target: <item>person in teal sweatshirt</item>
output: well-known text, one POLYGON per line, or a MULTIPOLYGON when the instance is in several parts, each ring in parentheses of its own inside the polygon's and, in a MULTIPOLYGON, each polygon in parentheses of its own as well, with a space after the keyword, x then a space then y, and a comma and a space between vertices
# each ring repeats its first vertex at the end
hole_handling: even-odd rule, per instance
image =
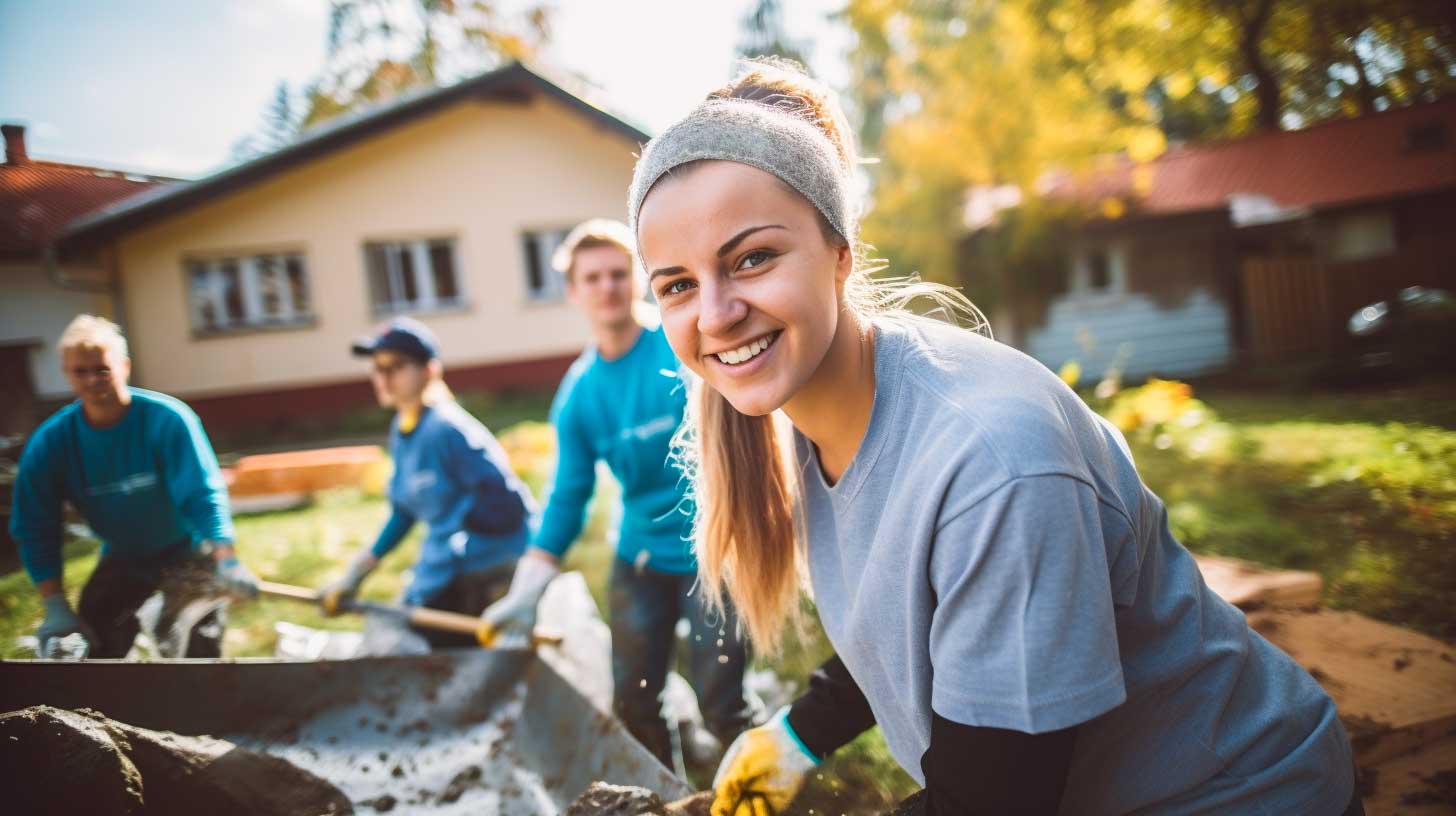
MULTIPOLYGON (((153 592, 162 590, 164 601, 159 632, 165 632, 188 601, 211 594, 257 595, 257 578, 236 558, 228 499, 215 454, 196 414, 180 401, 166 395, 129 386, 130 363, 125 339, 115 324, 93 315, 75 317, 59 341, 64 371, 78 399, 53 414, 31 436, 22 455, 15 485, 11 529, 23 564, 41 596, 46 615, 36 634, 41 655, 50 655, 54 640, 80 633, 92 658, 125 657, 140 629, 136 611, 153 592), (79 614, 71 607, 63 590, 62 556, 63 502, 71 502, 103 544, 99 563, 80 594, 79 614)), ((221 608, 193 628, 185 653, 192 657, 220 657, 223 612, 221 608)))
POLYGON ((602 219, 585 222, 569 234, 555 255, 554 266, 566 276, 568 298, 589 322, 595 342, 575 361, 559 388, 550 413, 558 437, 558 463, 539 531, 521 562, 508 594, 483 615, 502 642, 521 641, 534 623, 537 603, 564 555, 583 528, 599 461, 607 464, 622 488, 622 505, 609 588, 609 611, 613 653, 614 710, 636 737, 666 764, 670 764, 670 741, 660 704, 680 618, 689 621, 688 665, 707 729, 726 746, 748 724, 753 711, 742 689, 747 657, 733 614, 710 616, 692 593, 696 564, 689 540, 693 506, 685 497, 686 481, 670 458, 670 442, 682 419, 686 392, 677 375, 679 365, 643 297, 645 283, 635 260, 634 245, 624 224, 602 219))
MULTIPOLYGON (((477 615, 506 592, 519 556, 526 546, 536 511, 535 499, 510 467, 505 451, 488 429, 458 404, 444 382, 437 341, 427 326, 404 316, 390 322, 371 337, 354 343, 353 353, 371 358, 372 381, 380 406, 396 408, 388 442, 395 469, 389 485, 391 515, 372 545, 356 554, 342 576, 324 588, 320 598, 326 614, 338 614, 381 560, 394 550, 418 521, 428 527, 402 601, 407 605, 477 615)), ((471 636, 404 627, 403 623, 372 616, 365 626, 369 652, 422 652, 434 648, 477 645, 471 636)))

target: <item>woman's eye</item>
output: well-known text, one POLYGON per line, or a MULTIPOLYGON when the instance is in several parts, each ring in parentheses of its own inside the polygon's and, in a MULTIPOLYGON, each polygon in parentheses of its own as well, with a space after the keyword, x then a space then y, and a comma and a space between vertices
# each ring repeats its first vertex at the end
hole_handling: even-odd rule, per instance
POLYGON ((691 281, 684 279, 680 279, 671 282, 664 286, 659 292, 659 297, 665 297, 679 294, 689 289, 692 285, 691 281))
POLYGON ((774 257, 773 253, 763 250, 754 250, 743 257, 740 263, 740 268, 753 268, 758 266, 774 257))

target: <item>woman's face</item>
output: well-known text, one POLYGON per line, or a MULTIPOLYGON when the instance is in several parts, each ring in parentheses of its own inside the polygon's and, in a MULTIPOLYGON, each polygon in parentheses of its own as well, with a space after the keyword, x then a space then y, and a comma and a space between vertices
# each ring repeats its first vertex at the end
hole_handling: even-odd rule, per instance
POLYGON ((408 356, 391 351, 377 351, 372 356, 371 379, 379 405, 383 407, 395 407, 419 401, 428 382, 428 368, 408 356))
POLYGON ((645 200, 638 216, 638 235, 651 289, 660 307, 664 329, 676 356, 742 413, 761 416, 784 406, 810 378, 825 356, 838 325, 840 287, 852 269, 852 253, 846 244, 827 241, 814 206, 771 174, 747 165, 726 161, 704 161, 659 180, 645 200))

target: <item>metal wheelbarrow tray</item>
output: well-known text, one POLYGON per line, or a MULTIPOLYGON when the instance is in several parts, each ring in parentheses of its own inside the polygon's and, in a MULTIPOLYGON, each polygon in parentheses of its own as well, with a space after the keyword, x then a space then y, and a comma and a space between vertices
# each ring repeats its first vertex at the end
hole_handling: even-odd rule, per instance
POLYGON ((591 693, 565 679, 584 663, 572 661, 570 634, 566 649, 546 660, 529 650, 446 650, 427 655, 324 661, 283 661, 270 659, 70 662, 35 661, 0 662, 0 713, 43 704, 69 709, 90 708, 130 725, 191 735, 208 734, 279 757, 334 783, 362 813, 390 808, 396 813, 537 815, 559 813, 594 780, 645 787, 670 800, 693 792, 633 739, 623 726, 591 701, 591 693))

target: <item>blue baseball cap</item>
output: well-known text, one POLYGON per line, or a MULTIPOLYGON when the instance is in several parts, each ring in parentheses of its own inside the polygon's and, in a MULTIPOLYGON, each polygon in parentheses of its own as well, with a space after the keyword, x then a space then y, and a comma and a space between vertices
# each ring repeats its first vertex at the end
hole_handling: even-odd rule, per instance
POLYGON ((405 355, 423 363, 438 358, 438 343, 430 329, 420 322, 407 317, 401 317, 393 320, 371 337, 355 340, 350 348, 355 356, 369 356, 378 351, 391 351, 405 355))

